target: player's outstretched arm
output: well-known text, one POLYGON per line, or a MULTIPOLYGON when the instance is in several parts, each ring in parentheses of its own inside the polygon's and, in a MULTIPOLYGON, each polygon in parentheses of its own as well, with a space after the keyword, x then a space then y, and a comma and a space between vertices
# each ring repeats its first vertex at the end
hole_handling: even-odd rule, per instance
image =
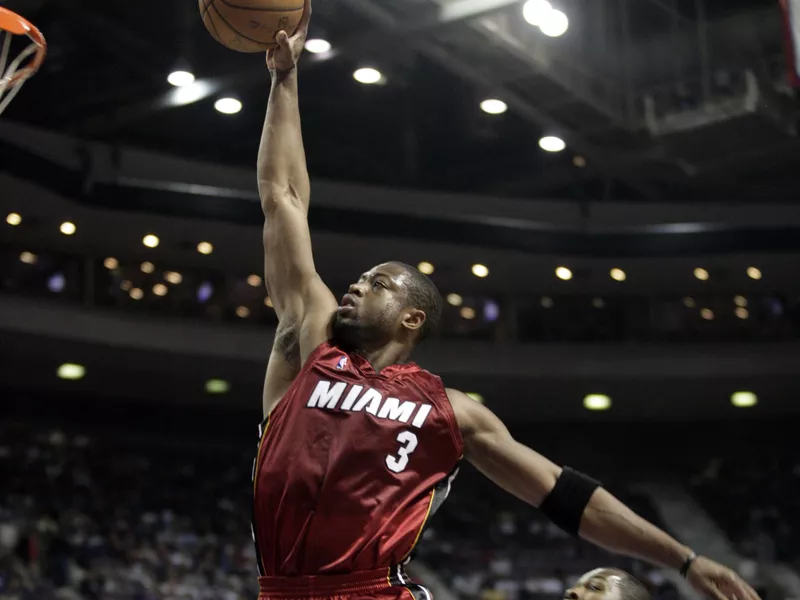
POLYGON ((263 236, 265 259, 265 282, 281 324, 279 331, 280 336, 291 338, 284 345, 288 353, 299 348, 300 364, 321 343, 327 339, 327 326, 336 307, 335 299, 316 273, 307 218, 310 195, 310 187, 302 138, 298 99, 297 64, 305 42, 311 11, 310 0, 306 0, 303 17, 295 33, 290 38, 284 31, 275 36, 279 47, 267 53, 267 62, 272 78, 272 83, 258 157, 258 185, 265 221, 263 236))
POLYGON ((507 428, 492 412, 456 390, 447 390, 461 430, 465 446, 465 457, 486 476, 507 491, 534 506, 538 507, 562 528, 612 552, 642 559, 667 568, 682 570, 688 566, 688 579, 695 589, 713 600, 758 600, 756 592, 730 570, 704 557, 693 558, 693 552, 660 529, 637 515, 594 481, 568 468, 563 469, 513 438, 507 428))

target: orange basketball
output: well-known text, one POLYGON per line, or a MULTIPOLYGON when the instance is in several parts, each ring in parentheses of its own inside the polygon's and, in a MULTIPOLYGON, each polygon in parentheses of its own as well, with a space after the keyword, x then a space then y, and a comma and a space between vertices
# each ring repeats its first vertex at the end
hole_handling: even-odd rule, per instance
POLYGON ((279 30, 284 30, 289 36, 293 34, 302 17, 304 4, 303 0, 198 0, 199 8, 205 27, 218 42, 233 50, 250 53, 261 52, 275 46, 275 37, 279 30))

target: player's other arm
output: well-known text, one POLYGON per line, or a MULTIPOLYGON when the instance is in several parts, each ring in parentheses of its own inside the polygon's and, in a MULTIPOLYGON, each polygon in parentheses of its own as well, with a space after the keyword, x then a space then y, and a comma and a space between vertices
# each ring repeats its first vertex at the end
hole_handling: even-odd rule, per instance
MULTIPOLYGON (((558 524, 570 532, 610 551, 641 559, 668 568, 681 569, 692 554, 691 550, 657 527, 640 517, 595 482, 568 469, 559 467, 546 458, 515 440, 502 422, 490 411, 456 390, 447 390, 460 427, 465 446, 465 456, 476 468, 502 488, 534 506, 539 507, 558 524)), ((689 580, 697 590, 716 600, 754 600, 758 598, 754 591, 730 570, 703 557, 695 559, 689 570, 689 580)))
POLYGON ((263 238, 265 258, 265 282, 281 324, 280 332, 295 337, 299 345, 300 363, 304 361, 313 349, 328 338, 328 324, 336 306, 335 299, 316 273, 307 218, 310 196, 310 185, 303 144, 298 101, 297 62, 305 41, 311 9, 307 0, 303 19, 291 38, 281 31, 277 37, 279 48, 269 51, 267 59, 272 81, 267 111, 258 156, 258 186, 265 219, 263 238))

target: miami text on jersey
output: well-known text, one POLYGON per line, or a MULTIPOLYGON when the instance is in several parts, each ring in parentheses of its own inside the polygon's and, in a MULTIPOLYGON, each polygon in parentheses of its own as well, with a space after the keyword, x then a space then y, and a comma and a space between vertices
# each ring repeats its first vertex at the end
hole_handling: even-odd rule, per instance
POLYGON ((412 426, 418 428, 422 427, 432 408, 430 404, 420 404, 410 401, 402 401, 393 397, 383 398, 382 394, 373 388, 341 382, 332 382, 320 379, 307 402, 306 407, 332 410, 336 409, 355 412, 363 411, 380 419, 384 419, 406 423, 410 421, 412 426))

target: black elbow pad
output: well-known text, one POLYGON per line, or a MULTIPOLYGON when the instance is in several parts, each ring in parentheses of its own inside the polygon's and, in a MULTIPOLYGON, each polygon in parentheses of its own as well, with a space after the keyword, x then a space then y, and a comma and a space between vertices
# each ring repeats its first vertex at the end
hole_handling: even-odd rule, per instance
POLYGON ((553 523, 563 530, 575 536, 579 534, 580 524, 583 513, 595 490, 603 484, 583 474, 565 466, 554 487, 541 504, 539 508, 553 523))

